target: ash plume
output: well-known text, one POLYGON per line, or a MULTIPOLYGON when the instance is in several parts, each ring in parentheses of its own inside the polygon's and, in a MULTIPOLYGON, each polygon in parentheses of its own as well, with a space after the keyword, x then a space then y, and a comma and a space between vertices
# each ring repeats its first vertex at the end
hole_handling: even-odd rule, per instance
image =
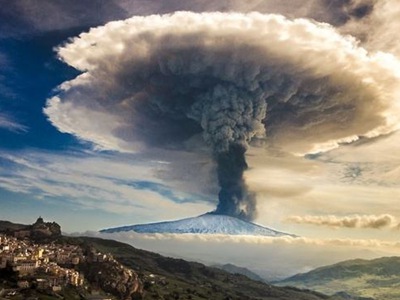
POLYGON ((243 178, 243 172, 248 168, 245 158, 245 147, 238 144, 233 144, 228 151, 222 152, 218 154, 216 159, 217 163, 217 169, 219 184, 221 188, 219 195, 219 202, 214 214, 225 214, 247 220, 253 220, 256 216, 256 195, 248 190, 243 178))
POLYGON ((341 143, 354 141, 360 136, 371 137, 397 130, 397 119, 393 104, 400 91, 397 87, 399 62, 391 55, 371 54, 359 47, 354 39, 342 36, 332 27, 303 19, 289 20, 279 15, 227 13, 198 13, 180 12, 171 15, 136 17, 123 21, 112 22, 83 34, 58 49, 60 59, 84 73, 60 86, 58 95, 48 100, 45 112, 50 120, 58 129, 94 143, 100 148, 129 152, 141 152, 151 148, 200 152, 200 149, 186 148, 192 138, 201 135, 216 164, 216 171, 220 187, 219 200, 215 213, 230 215, 251 221, 256 215, 256 196, 247 189, 243 176, 247 168, 245 153, 255 139, 298 155, 335 148, 341 143))

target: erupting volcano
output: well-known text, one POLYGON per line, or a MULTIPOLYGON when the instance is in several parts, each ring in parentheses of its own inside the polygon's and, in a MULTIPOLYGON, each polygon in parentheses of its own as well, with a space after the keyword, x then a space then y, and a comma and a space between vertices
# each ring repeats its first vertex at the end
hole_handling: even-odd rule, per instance
POLYGON ((148 233, 152 234, 157 233, 182 234, 216 234, 239 235, 262 236, 278 237, 283 236, 288 236, 295 237, 295 235, 281 232, 236 218, 225 215, 218 215, 214 213, 209 213, 196 217, 173 221, 146 224, 142 224, 106 229, 100 231, 104 233, 110 233, 134 231, 138 233, 148 233))
MULTIPOLYGON (((361 136, 368 138, 396 130, 397 118, 387 112, 394 111, 391 101, 398 92, 391 83, 398 80, 393 64, 388 64, 389 57, 371 54, 358 46, 356 40, 341 35, 328 25, 302 19, 289 20, 279 15, 228 13, 201 13, 179 12, 174 14, 136 17, 122 21, 112 22, 84 33, 58 49, 59 58, 83 73, 78 77, 60 86, 57 95, 49 99, 45 111, 51 121, 60 131, 72 133, 82 139, 95 143, 98 148, 132 153, 139 152, 159 153, 163 151, 183 151, 205 154, 204 147, 214 164, 219 186, 218 202, 214 212, 192 220, 215 224, 215 220, 250 226, 240 222, 254 220, 257 215, 256 196, 248 187, 243 177, 247 167, 246 152, 249 147, 273 146, 283 152, 300 156, 337 147, 341 143, 357 140, 361 136), (191 142, 201 136, 202 146, 191 142), (230 219, 223 216, 241 219, 230 219)), ((181 221, 173 223, 153 225, 152 229, 175 225, 178 231, 181 221)), ((150 226, 132 226, 137 231, 150 226)))

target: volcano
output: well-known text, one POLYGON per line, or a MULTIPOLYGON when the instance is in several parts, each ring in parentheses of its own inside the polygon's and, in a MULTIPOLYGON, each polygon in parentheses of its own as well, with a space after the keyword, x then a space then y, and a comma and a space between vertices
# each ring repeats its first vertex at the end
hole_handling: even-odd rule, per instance
POLYGON ((259 236, 279 237, 286 236, 296 237, 295 235, 281 232, 230 216, 208 213, 195 217, 187 218, 179 220, 145 224, 141 224, 105 229, 101 230, 102 233, 112 233, 133 231, 139 233, 152 233, 189 234, 215 234, 236 235, 259 236))

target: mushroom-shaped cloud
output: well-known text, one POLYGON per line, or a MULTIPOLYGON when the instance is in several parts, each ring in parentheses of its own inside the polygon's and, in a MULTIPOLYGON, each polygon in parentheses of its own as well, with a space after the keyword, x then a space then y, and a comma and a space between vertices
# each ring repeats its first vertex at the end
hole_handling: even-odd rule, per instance
POLYGON ((227 13, 201 13, 179 12, 171 15, 156 15, 112 22, 84 33, 58 49, 60 59, 82 72, 80 76, 61 85, 57 95, 48 100, 45 112, 52 124, 60 130, 92 142, 101 148, 123 151, 141 151, 146 147, 175 148, 191 137, 201 134, 212 151, 216 163, 220 187, 219 202, 216 212, 248 219, 255 218, 255 196, 247 190, 242 174, 247 168, 245 152, 252 139, 262 139, 287 151, 302 154, 329 149, 362 136, 370 137, 391 132, 398 127, 398 108, 395 102, 399 95, 400 63, 391 55, 382 53, 370 54, 358 45, 354 38, 341 35, 330 26, 303 19, 289 20, 279 15, 227 13))

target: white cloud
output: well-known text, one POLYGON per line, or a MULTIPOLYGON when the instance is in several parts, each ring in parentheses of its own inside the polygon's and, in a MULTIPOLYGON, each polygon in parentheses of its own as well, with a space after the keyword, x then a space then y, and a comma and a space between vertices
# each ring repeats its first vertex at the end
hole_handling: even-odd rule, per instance
POLYGON ((383 215, 357 215, 345 216, 341 217, 332 215, 322 216, 315 216, 311 215, 301 216, 290 216, 286 219, 287 221, 299 224, 308 224, 322 226, 326 226, 336 228, 344 227, 349 228, 372 228, 377 229, 394 227, 398 226, 398 221, 396 221, 396 218, 389 214, 385 214, 383 215))
POLYGON ((354 239, 348 238, 342 239, 328 238, 322 239, 281 237, 277 238, 269 237, 236 236, 216 235, 180 234, 160 234, 150 235, 133 233, 125 233, 103 234, 93 232, 84 234, 110 239, 114 239, 131 244, 136 247, 170 256, 199 261, 207 264, 224 263, 231 263, 248 268, 271 280, 285 277, 314 268, 344 260, 358 258, 364 258, 369 259, 398 253, 400 246, 399 242, 384 241, 373 239, 354 239))

